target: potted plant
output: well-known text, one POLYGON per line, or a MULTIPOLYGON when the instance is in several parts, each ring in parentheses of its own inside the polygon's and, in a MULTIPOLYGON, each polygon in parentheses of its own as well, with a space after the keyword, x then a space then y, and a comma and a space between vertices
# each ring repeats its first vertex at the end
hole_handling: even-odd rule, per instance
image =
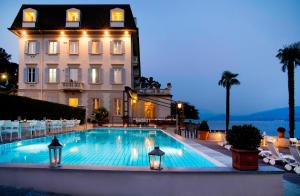
POLYGON ((97 125, 101 126, 105 123, 106 123, 110 122, 108 120, 108 114, 109 114, 106 108, 102 107, 99 108, 95 110, 94 109, 94 113, 95 121, 99 124, 97 125))
POLYGON ((278 138, 284 138, 285 133, 286 129, 283 127, 278 127, 277 132, 278 134, 278 138))
POLYGON ((199 129, 199 136, 198 136, 200 140, 207 140, 209 133, 209 127, 207 121, 202 121, 199 126, 198 131, 199 129))
POLYGON ((227 132, 226 139, 232 147, 231 146, 232 156, 232 164, 233 168, 240 170, 257 170, 258 168, 258 149, 257 149, 260 145, 262 137, 259 130, 255 127, 251 125, 242 125, 240 126, 234 126, 227 132))

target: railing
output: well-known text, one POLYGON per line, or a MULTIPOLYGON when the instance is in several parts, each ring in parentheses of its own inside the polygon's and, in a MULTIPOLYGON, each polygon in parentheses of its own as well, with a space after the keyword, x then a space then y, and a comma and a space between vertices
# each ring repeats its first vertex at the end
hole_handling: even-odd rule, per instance
POLYGON ((73 91, 71 90, 76 91, 82 91, 84 87, 84 84, 82 82, 70 81, 68 82, 63 82, 62 85, 63 90, 69 90, 73 91))
POLYGON ((138 93, 138 94, 151 95, 169 95, 170 93, 170 89, 166 88, 167 89, 158 89, 152 88, 154 89, 136 89, 138 93))
POLYGON ((80 27, 80 22, 78 21, 66 21, 66 27, 74 28, 79 27, 80 27))

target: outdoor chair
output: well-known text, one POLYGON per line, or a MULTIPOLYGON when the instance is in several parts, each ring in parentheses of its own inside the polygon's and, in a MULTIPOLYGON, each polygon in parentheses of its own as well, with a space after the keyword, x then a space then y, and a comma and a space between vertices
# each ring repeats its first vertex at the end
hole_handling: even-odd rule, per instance
POLYGON ((290 138, 290 142, 289 149, 291 154, 295 161, 293 162, 291 162, 285 165, 285 169, 289 171, 294 170, 295 173, 300 174, 300 152, 298 148, 298 140, 295 138, 290 138))
POLYGON ((8 120, 6 121, 5 121, 2 127, 1 132, 1 141, 2 139, 2 133, 6 134, 10 134, 10 141, 12 141, 13 132, 17 134, 17 138, 20 139, 20 125, 18 121, 12 121, 8 120))
POLYGON ((262 160, 266 163, 268 163, 274 166, 276 163, 277 162, 288 163, 294 160, 292 156, 288 155, 283 155, 285 154, 280 153, 277 147, 275 147, 274 142, 272 140, 268 140, 267 142, 267 146, 270 152, 270 155, 268 155, 262 160))

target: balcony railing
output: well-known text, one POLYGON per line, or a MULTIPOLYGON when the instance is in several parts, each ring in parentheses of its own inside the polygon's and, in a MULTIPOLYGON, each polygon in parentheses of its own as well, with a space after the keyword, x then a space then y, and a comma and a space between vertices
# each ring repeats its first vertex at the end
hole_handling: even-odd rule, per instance
POLYGON ((143 95, 170 95, 170 89, 166 88, 167 89, 158 89, 152 88, 154 89, 136 89, 138 93, 138 94, 143 95))
POLYGON ((62 89, 66 91, 82 91, 84 87, 84 84, 81 82, 73 81, 69 81, 67 82, 63 82, 62 85, 62 89))

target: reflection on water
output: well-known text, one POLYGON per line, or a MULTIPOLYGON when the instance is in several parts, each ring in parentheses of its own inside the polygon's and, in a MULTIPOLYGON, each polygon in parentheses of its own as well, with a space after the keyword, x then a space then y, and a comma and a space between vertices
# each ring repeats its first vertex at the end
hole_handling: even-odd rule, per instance
MULTIPOLYGON (((149 166, 148 154, 155 146, 159 146, 165 152, 165 156, 163 156, 163 162, 166 167, 215 167, 215 165, 202 157, 192 150, 160 131, 133 130, 103 129, 99 130, 95 129, 90 131, 69 133, 57 135, 60 142, 63 146, 62 153, 62 164, 69 164, 92 165, 115 166, 149 166)), ((49 163, 48 146, 53 138, 53 135, 42 139, 40 138, 12 143, 8 145, 0 145, 0 153, 1 155, 0 162, 31 163, 49 163)))

